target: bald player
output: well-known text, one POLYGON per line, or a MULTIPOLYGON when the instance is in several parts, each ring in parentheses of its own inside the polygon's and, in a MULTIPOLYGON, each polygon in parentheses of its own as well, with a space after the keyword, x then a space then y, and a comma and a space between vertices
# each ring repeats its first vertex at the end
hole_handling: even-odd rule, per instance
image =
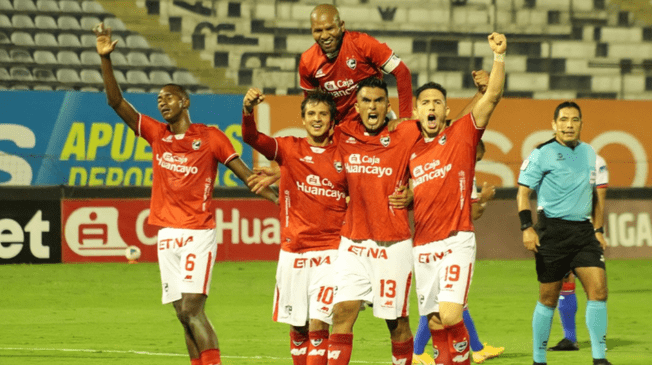
POLYGON ((336 123, 355 120, 358 114, 354 107, 358 82, 371 76, 382 79, 383 74, 392 74, 396 78, 399 97, 399 117, 407 118, 412 116, 412 85, 410 71, 403 61, 385 44, 364 33, 346 30, 344 21, 340 17, 337 8, 329 4, 320 4, 314 8, 310 15, 312 35, 316 43, 302 54, 299 66, 300 86, 306 92, 317 89, 321 89, 331 94, 337 105, 336 123))

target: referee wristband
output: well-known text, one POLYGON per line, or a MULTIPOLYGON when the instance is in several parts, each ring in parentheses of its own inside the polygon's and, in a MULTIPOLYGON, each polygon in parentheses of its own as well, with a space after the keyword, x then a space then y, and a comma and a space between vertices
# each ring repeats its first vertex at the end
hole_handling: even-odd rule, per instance
POLYGON ((604 227, 600 227, 594 230, 595 233, 600 233, 604 234, 604 227))
POLYGON ((521 231, 523 231, 533 226, 531 210, 523 210, 518 212, 521 225, 521 231))

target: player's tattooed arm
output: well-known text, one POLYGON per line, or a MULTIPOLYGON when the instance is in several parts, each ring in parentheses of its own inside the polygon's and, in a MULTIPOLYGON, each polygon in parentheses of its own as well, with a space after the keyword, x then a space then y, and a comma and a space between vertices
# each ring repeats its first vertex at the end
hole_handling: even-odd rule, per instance
POLYGON ((114 76, 112 64, 110 59, 110 55, 114 50, 119 40, 111 41, 111 27, 106 27, 101 22, 92 29, 97 38, 96 45, 97 51, 101 59, 101 66, 106 95, 107 95, 108 104, 112 107, 124 122, 133 130, 137 132, 137 125, 139 118, 139 114, 133 106, 123 98, 120 88, 114 76))
MULTIPOLYGON (((236 158, 226 164, 229 169, 235 173, 238 178, 246 184, 249 178, 253 173, 251 169, 239 158, 236 158)), ((268 187, 264 187, 255 191, 251 188, 249 189, 264 198, 278 205, 278 193, 272 189, 268 187)))

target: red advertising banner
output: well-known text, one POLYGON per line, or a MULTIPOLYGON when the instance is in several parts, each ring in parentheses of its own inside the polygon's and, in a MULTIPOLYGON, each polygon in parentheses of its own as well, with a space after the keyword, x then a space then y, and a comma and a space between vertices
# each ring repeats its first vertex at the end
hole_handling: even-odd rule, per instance
MULTIPOLYGON (((138 246, 142 253, 140 261, 157 262, 156 243, 157 228, 146 223, 149 212, 149 199, 98 199, 66 200, 62 204, 62 263, 85 262, 126 262, 125 249, 130 245, 138 246)), ((217 261, 247 261, 262 260, 277 261, 280 248, 280 227, 278 207, 268 201, 259 199, 215 199, 212 206, 215 211, 218 245, 217 261)), ((605 220, 606 239, 609 245, 606 252, 607 259, 636 258, 652 258, 652 200, 624 199, 608 199, 606 203, 605 220)), ((478 259, 529 259, 534 255, 524 248, 514 200, 496 200, 489 203, 483 217, 475 222, 478 259)))
MULTIPOLYGON (((126 248, 131 245, 139 247, 142 253, 139 261, 150 262, 157 262, 156 239, 158 228, 147 223, 149 212, 149 199, 93 199, 75 200, 63 199, 62 204, 62 263, 83 262, 126 262, 125 253, 126 248)), ((212 205, 216 216, 218 244, 217 261, 256 260, 277 260, 280 247, 280 224, 278 218, 278 207, 267 201, 259 199, 214 199, 212 205)))
MULTIPOLYGON (((652 103, 647 101, 595 100, 579 100, 578 103, 582 109, 583 126, 581 136, 582 140, 592 145, 598 154, 605 158, 611 173, 609 185, 613 187, 640 187, 652 185, 652 176, 650 175, 652 150, 652 132, 640 126, 652 115, 652 103)), ((505 98, 498 105, 492 116, 490 124, 483 137, 487 150, 485 157, 477 166, 478 183, 486 181, 500 187, 515 187, 522 162, 538 144, 553 137, 552 123, 555 107, 564 100, 537 100, 505 98)), ((300 107, 302 96, 267 96, 264 103, 257 108, 257 123, 260 131, 272 136, 283 136, 288 135, 305 136, 305 130, 301 124, 300 107)), ((449 99, 448 104, 451 109, 450 117, 456 116, 470 100, 467 99, 449 99)), ((267 164, 266 158, 254 153, 255 164, 267 164)), ((396 111, 399 105, 397 99, 391 99, 391 104, 396 111)))

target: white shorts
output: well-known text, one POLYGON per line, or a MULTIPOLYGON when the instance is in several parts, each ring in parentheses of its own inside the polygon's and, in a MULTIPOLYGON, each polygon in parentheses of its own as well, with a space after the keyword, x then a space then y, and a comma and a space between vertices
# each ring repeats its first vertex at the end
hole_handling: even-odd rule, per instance
POLYGON ((313 251, 301 253, 293 253, 281 250, 276 273, 276 285, 274 295, 273 320, 277 322, 286 323, 297 327, 306 325, 309 319, 316 319, 332 325, 332 311, 334 292, 334 284, 333 265, 338 254, 337 250, 333 250, 313 251))
POLYGON ((163 292, 161 301, 165 304, 181 299, 183 293, 196 293, 208 295, 210 286, 212 273, 217 251, 216 229, 197 230, 170 228, 164 228, 158 231, 157 246, 158 260, 160 269, 163 292))
POLYGON ((357 300, 362 300, 373 304, 373 313, 375 317, 392 320, 401 317, 407 317, 409 313, 409 302, 408 298, 411 286, 413 262, 411 249, 412 245, 411 239, 394 243, 390 245, 370 240, 358 241, 352 241, 342 236, 338 258, 335 263, 335 277, 337 285, 335 297, 335 303, 357 300))
POLYGON ((435 312, 439 312, 439 302, 449 302, 465 305, 473 274, 476 250, 475 232, 459 232, 458 234, 440 241, 436 241, 413 248, 415 268, 416 289, 419 306, 419 314, 423 316, 435 312))

